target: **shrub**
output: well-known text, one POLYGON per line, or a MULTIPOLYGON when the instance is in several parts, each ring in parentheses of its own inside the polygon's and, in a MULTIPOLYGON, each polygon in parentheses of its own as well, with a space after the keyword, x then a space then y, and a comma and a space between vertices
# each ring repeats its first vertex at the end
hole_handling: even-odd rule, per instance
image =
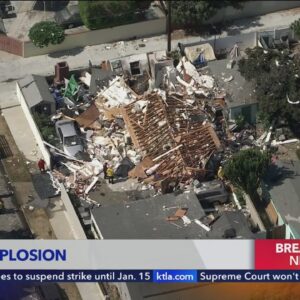
POLYGON ((232 157, 226 162, 224 170, 225 176, 227 178, 237 187, 243 190, 252 197, 257 195, 257 190, 260 185, 260 181, 265 174, 270 163, 270 155, 267 153, 263 153, 256 149, 247 149, 239 152, 232 157))
POLYGON ((55 139, 56 135, 55 129, 52 123, 51 122, 50 117, 44 114, 40 114, 36 112, 32 114, 34 115, 33 116, 37 126, 39 129, 44 140, 50 143, 55 139))
POLYGON ((290 27, 294 32, 297 36, 300 36, 300 19, 299 19, 295 21, 290 25, 290 27))
POLYGON ((56 23, 54 22, 46 21, 42 21, 32 26, 29 32, 29 36, 30 40, 34 43, 34 45, 41 48, 46 47, 50 44, 54 44, 53 45, 62 43, 65 37, 64 31, 62 27, 56 23))
POLYGON ((82 20, 86 27, 90 29, 98 29, 117 26, 125 24, 137 22, 143 18, 140 10, 146 9, 150 5, 151 1, 79 1, 79 7, 80 13, 82 20))

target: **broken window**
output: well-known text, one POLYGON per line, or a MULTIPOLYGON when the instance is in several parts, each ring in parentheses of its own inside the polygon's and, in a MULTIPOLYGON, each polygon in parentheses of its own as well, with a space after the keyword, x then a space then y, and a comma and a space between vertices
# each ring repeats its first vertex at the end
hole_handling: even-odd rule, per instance
POLYGON ((134 61, 136 62, 131 62, 130 65, 131 74, 134 75, 140 75, 141 73, 140 69, 140 65, 139 61, 134 61))
POLYGON ((121 60, 117 60, 112 62, 111 61, 111 66, 113 71, 118 75, 122 75, 123 74, 123 70, 121 60))

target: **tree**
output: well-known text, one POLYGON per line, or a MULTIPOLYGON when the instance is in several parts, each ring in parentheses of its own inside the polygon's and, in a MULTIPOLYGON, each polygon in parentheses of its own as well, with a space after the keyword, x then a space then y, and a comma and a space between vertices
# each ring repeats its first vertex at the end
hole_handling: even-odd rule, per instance
POLYGON ((34 43, 34 45, 41 48, 46 47, 50 44, 54 44, 53 45, 62 43, 65 37, 64 30, 61 26, 54 22, 46 21, 42 21, 32 26, 29 32, 29 36, 30 40, 34 43))
POLYGON ((300 36, 300 19, 299 19, 295 21, 290 25, 290 27, 294 32, 297 36, 300 36))
POLYGON ((133 23, 143 18, 142 12, 150 6, 151 1, 79 1, 79 7, 81 18, 86 27, 90 29, 98 29, 117 26, 130 23, 133 23))
POLYGON ((300 100, 300 89, 298 88, 300 84, 300 59, 295 55, 292 59, 288 49, 278 50, 265 50, 262 48, 257 47, 252 49, 246 49, 247 57, 242 58, 238 63, 241 74, 246 80, 253 81, 255 86, 255 93, 259 103, 260 114, 264 119, 266 123, 271 123, 272 120, 283 119, 289 122, 291 126, 300 120, 300 104, 292 104, 289 102, 296 102, 300 100))
POLYGON ((241 2, 244 1, 228 0, 223 1, 217 0, 211 0, 209 1, 172 1, 172 17, 174 25, 188 27, 186 28, 192 27, 194 28, 200 26, 205 21, 212 17, 218 10, 224 7, 228 6, 232 6, 236 8, 242 8, 241 2))
POLYGON ((50 117, 44 114, 40 114, 36 112, 34 112, 33 115, 35 121, 39 129, 44 140, 50 143, 53 142, 56 136, 55 128, 54 128, 53 124, 50 119, 50 117))
POLYGON ((237 153, 231 157, 229 161, 225 164, 224 169, 224 173, 225 177, 229 179, 234 185, 244 190, 252 198, 257 199, 257 190, 260 185, 260 181, 265 174, 270 163, 270 156, 267 152, 262 153, 257 149, 248 149, 246 150, 242 150, 237 153))

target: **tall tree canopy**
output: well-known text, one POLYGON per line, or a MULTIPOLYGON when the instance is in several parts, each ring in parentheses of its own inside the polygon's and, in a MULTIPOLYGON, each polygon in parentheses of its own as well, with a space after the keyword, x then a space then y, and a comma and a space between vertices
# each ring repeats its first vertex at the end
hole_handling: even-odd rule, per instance
POLYGON ((248 80, 253 80, 255 84, 255 92, 259 101, 259 108, 269 121, 280 118, 284 119, 292 124, 300 120, 300 104, 296 104, 300 99, 300 60, 299 56, 291 57, 289 52, 287 49, 282 51, 276 50, 267 50, 257 47, 252 49, 246 49, 247 57, 243 58, 239 61, 239 69, 242 75, 248 80))
POLYGON ((182 26, 189 27, 189 26, 196 27, 201 25, 202 23, 210 18, 220 9, 227 6, 232 6, 236 8, 242 8, 241 2, 244 1, 227 0, 223 1, 217 0, 210 0, 208 1, 172 1, 171 5, 172 11, 172 19, 174 24, 178 26, 182 26))
POLYGON ((270 156, 267 152, 263 153, 256 149, 248 149, 246 150, 242 150, 237 153, 231 157, 229 161, 225 164, 224 171, 224 175, 236 186, 241 188, 252 197, 257 195, 257 190, 260 184, 262 178, 265 174, 270 163, 270 156))

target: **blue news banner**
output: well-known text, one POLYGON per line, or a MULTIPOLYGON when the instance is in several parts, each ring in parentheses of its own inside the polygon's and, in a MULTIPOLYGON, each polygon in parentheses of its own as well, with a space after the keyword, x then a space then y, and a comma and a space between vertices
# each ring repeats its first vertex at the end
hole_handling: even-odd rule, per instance
POLYGON ((247 270, 160 270, 0 270, 0 281, 23 282, 144 282, 167 283, 175 282, 178 283, 220 282, 300 282, 300 271, 291 271, 247 270))

